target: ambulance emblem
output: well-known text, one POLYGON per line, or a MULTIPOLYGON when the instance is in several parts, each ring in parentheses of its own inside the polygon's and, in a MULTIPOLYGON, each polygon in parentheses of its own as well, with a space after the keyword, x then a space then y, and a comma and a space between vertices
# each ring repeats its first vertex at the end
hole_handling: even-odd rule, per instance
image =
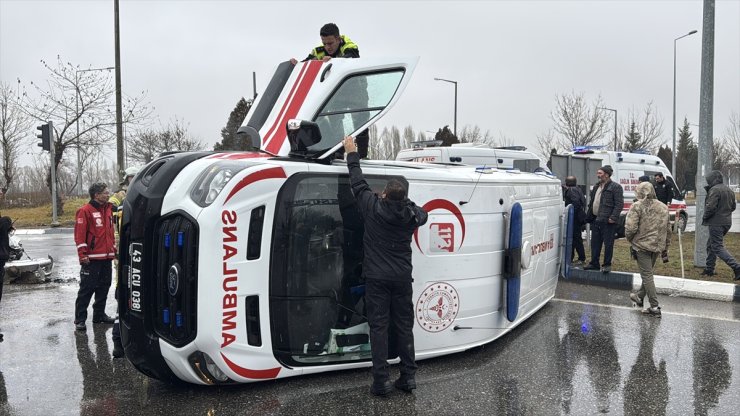
POLYGON ((422 293, 417 300, 415 307, 415 312, 417 321, 422 328, 429 332, 439 332, 449 327, 454 321, 459 310, 459 299, 457 291, 450 284, 442 282, 430 284, 422 293))

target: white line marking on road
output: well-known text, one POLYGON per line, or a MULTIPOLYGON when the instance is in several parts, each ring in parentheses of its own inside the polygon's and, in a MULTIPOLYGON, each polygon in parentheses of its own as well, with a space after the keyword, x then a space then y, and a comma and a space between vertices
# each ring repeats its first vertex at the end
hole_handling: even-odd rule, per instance
MULTIPOLYGON (((613 308, 627 310, 636 310, 636 307, 621 306, 621 305, 606 304, 590 302, 574 300, 560 299, 555 298, 551 301, 588 305, 600 306, 613 308)), ((670 312, 662 311, 662 315, 667 315, 682 316, 696 318, 700 318, 730 322, 740 323, 740 320, 736 319, 699 315, 677 312, 670 312)), ((658 319, 657 317, 652 319, 658 319)))

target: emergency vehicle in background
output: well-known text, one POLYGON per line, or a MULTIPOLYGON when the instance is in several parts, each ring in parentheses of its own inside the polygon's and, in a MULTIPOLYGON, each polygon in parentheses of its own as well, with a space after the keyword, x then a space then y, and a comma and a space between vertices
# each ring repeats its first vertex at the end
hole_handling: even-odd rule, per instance
MULTIPOLYGON (((552 156, 552 172, 562 179, 569 175, 575 174, 577 169, 573 169, 572 163, 562 163, 569 157, 580 159, 590 159, 598 161, 598 166, 611 165, 614 171, 611 179, 622 186, 624 195, 624 207, 621 214, 617 234, 620 238, 624 236, 624 223, 626 216, 635 198, 635 191, 641 176, 647 175, 654 184, 656 173, 662 173, 666 181, 672 185, 674 190, 674 196, 668 207, 672 222, 677 219, 680 230, 685 231, 688 218, 687 206, 682 193, 678 189, 670 171, 662 160, 657 156, 649 154, 602 150, 598 147, 587 146, 573 149, 574 151, 552 156), (560 158, 561 164, 554 160, 560 158)), ((592 184, 596 182, 596 171, 592 168, 593 172, 588 172, 588 182, 579 177, 578 184, 588 183, 592 184)), ((584 187, 585 196, 589 199, 590 187, 584 187)))
MULTIPOLYGON (((240 131, 262 149, 258 152, 197 152, 172 154, 156 159, 141 170, 128 189, 121 234, 119 313, 125 354, 137 369, 154 378, 212 385, 250 382, 322 372, 371 366, 369 331, 363 298, 362 260, 363 224, 351 192, 346 163, 337 156, 343 136, 358 133, 378 120, 396 101, 409 80, 418 59, 383 60, 362 58, 280 64, 264 93, 256 100, 240 131), (367 88, 367 100, 358 100, 357 88, 367 88)), ((429 213, 428 223, 412 237, 416 323, 413 329, 418 360, 462 351, 493 341, 524 321, 553 298, 559 274, 567 272, 570 250, 564 247, 572 209, 563 207, 560 180, 550 175, 465 166, 363 160, 362 168, 369 184, 380 192, 391 177, 408 183, 409 197, 429 213)))
POLYGON ((539 157, 532 152, 526 151, 526 147, 522 146, 491 147, 481 143, 459 143, 448 146, 441 146, 441 140, 432 140, 434 141, 418 142, 412 143, 413 147, 409 149, 402 149, 396 156, 396 160, 403 161, 449 164, 461 164, 491 167, 499 169, 517 169, 531 173, 541 166, 539 157))

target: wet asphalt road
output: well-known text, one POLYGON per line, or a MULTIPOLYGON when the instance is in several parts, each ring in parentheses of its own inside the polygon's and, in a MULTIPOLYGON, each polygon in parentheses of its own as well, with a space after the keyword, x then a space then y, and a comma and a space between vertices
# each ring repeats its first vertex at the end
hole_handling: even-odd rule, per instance
MULTIPOLYGON (((491 344, 462 353, 420 362, 417 392, 412 395, 396 392, 384 399, 372 397, 368 391, 370 376, 368 369, 346 371, 224 388, 166 384, 140 375, 125 359, 111 359, 110 326, 89 325, 85 334, 73 331, 72 315, 77 286, 76 282, 38 285, 8 285, 0 305, 0 329, 6 336, 0 347, 0 415, 75 415, 79 414, 158 415, 334 415, 457 414, 461 415, 516 414, 539 415, 566 414, 738 414, 740 404, 740 308, 738 304, 662 296, 663 319, 647 317, 630 307, 626 292, 561 282, 556 298, 517 329, 491 344)), ((48 250, 58 255, 58 272, 65 278, 75 277, 78 272, 70 234, 21 237, 31 256, 44 256, 48 250)), ((115 312, 111 293, 107 312, 115 312)))

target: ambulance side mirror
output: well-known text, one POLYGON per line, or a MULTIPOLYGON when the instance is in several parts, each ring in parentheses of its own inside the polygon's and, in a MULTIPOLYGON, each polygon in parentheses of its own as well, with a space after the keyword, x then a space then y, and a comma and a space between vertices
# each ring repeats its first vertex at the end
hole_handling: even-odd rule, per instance
POLYGON ((318 124, 310 121, 296 119, 292 119, 287 122, 287 134, 290 146, 291 152, 305 153, 309 147, 321 141, 321 133, 318 124))

